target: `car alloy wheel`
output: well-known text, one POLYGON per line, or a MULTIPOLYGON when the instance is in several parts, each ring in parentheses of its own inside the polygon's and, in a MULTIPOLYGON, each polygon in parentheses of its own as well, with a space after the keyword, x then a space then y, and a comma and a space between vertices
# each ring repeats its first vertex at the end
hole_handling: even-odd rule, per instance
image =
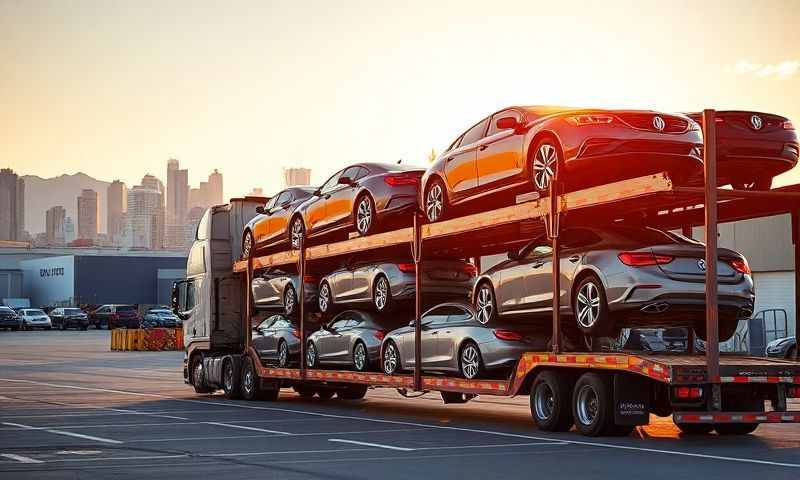
POLYGON ((374 304, 376 308, 379 312, 385 310, 387 306, 389 297, 389 286, 388 281, 385 277, 381 276, 376 283, 375 287, 374 298, 374 304))
POLYGON ((250 257, 253 249, 253 237, 252 232, 248 230, 245 234, 245 236, 242 247, 242 252, 241 256, 246 259, 250 257))
POLYGON ((331 300, 330 295, 330 287, 328 283, 324 282, 321 286, 318 299, 319 307, 321 313, 326 313, 330 307, 331 300))
POLYGON ((490 322, 494 314, 494 305, 492 289, 490 285, 485 284, 481 286, 478 292, 476 303, 477 319, 480 323, 485 325, 490 322))
POLYGON ((588 384, 585 384, 581 386, 576 395, 576 412, 577 420, 583 425, 589 426, 594 424, 599 412, 599 401, 598 394, 592 385, 588 384))
POLYGON ((480 371, 480 354, 476 345, 469 343, 463 348, 460 356, 461 364, 461 369, 463 376, 467 379, 476 379, 480 371))
POLYGON ((366 235, 369 233, 372 226, 373 218, 373 210, 371 198, 367 195, 364 195, 358 205, 356 215, 356 226, 357 230, 360 235, 366 235))
POLYGON ((444 205, 444 196, 441 184, 435 183, 428 191, 426 198, 426 214, 430 222, 436 222, 441 218, 444 205))
POLYGON ((291 237, 291 245, 293 249, 300 249, 302 243, 304 239, 304 229, 303 220, 298 217, 292 223, 290 235, 291 237))
POLYGON ((551 180, 555 173, 557 166, 558 157, 556 147, 550 143, 544 141, 539 147, 535 155, 533 164, 534 176, 534 181, 536 188, 540 191, 546 190, 549 186, 551 180))
POLYGON ((389 342, 386 346, 384 350, 383 359, 383 365, 384 373, 391 375, 397 372, 399 364, 399 358, 396 346, 393 342, 389 342))
POLYGON ((293 286, 289 285, 286 289, 284 295, 284 307, 286 315, 293 315, 294 311, 296 300, 295 292, 293 286))
POLYGON ((316 368, 317 356, 316 349, 313 343, 309 343, 306 350, 306 361, 307 367, 312 368, 316 368))
POLYGON ((367 364, 367 355, 366 348, 363 343, 359 342, 355 346, 353 356, 354 366, 357 371, 365 371, 367 364))
POLYGON ((598 287, 592 282, 587 282, 580 289, 577 296, 577 316, 578 322, 583 328, 590 329, 594 326, 600 316, 601 306, 601 301, 598 287))
POLYGON ((288 347, 287 343, 285 341, 281 341, 279 345, 278 352, 278 363, 279 367, 284 368, 288 366, 288 360, 289 356, 288 347))

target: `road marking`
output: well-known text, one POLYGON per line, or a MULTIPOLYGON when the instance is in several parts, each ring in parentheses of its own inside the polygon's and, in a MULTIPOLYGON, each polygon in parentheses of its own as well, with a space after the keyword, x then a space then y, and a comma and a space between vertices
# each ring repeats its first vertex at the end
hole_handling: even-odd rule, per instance
MULTIPOLYGON (((476 433, 531 440, 552 441, 552 438, 543 437, 450 426, 425 424, 413 422, 331 414, 296 410, 285 408, 250 405, 228 401, 224 402, 207 400, 185 399, 161 394, 147 393, 50 383, 21 379, 14 379, 0 378, 0 381, 38 385, 59 388, 111 393, 135 396, 164 399, 181 402, 256 410, 273 411, 320 417, 412 426, 445 430, 476 433)), ((680 451, 658 449, 576 440, 559 440, 566 444, 588 446, 602 448, 653 453, 732 462, 777 466, 792 468, 800 468, 800 463, 789 463, 747 458, 730 457, 680 451)))
POLYGON ((440 450, 461 449, 484 448, 520 447, 533 446, 562 446, 567 444, 566 442, 558 441, 554 441, 550 442, 540 442, 524 443, 502 444, 477 445, 455 446, 429 447, 418 447, 413 450, 440 450))
POLYGON ((3 425, 18 427, 27 430, 42 431, 55 434, 90 440, 104 443, 117 444, 121 444, 124 442, 102 437, 98 437, 75 433, 62 430, 39 427, 7 422, 2 422, 3 425))
POLYGON ((5 453, 7 454, 0 454, 0 456, 22 463, 35 464, 40 464, 44 462, 31 458, 26 456, 11 454, 5 453))
MULTIPOLYGON (((216 440, 244 439, 253 438, 270 438, 281 435, 269 434, 263 435, 248 435, 226 436, 213 436, 169 438, 143 439, 129 440, 125 443, 149 443, 170 442, 193 441, 216 440)), ((413 431, 419 431, 424 429, 416 428, 410 428, 406 429, 391 429, 348 431, 325 432, 306 433, 286 434, 294 437, 311 436, 346 435, 351 434, 378 433, 400 432, 413 431)))
POLYGON ((196 458, 205 458, 228 457, 258 456, 269 455, 307 454, 324 453, 346 452, 351 451, 362 451, 367 449, 355 448, 349 449, 336 449, 314 450, 277 451, 257 452, 243 452, 214 454, 197 454, 193 456, 196 458))
POLYGON ((252 431, 256 431, 264 433, 276 434, 283 435, 291 435, 291 433, 282 431, 263 429, 255 427, 251 427, 247 426, 223 423, 219 422, 202 422, 208 425, 212 425, 232 428, 252 431))
POLYGON ((112 408, 104 407, 98 407, 102 409, 106 409, 123 414, 130 414, 152 416, 161 418, 176 419, 185 421, 190 419, 189 418, 177 416, 146 412, 133 410, 121 409, 112 408))
POLYGON ((364 446, 386 449, 398 451, 403 451, 407 452, 414 451, 414 448, 409 448, 393 446, 389 445, 357 441, 344 439, 338 439, 334 438, 332 439, 328 439, 328 441, 333 442, 350 444, 364 446))

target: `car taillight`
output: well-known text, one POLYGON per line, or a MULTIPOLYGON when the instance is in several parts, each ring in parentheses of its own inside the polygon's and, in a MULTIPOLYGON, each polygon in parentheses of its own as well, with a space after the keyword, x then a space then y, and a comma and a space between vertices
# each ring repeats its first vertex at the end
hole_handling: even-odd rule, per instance
POLYGON ((792 122, 788 120, 787 120, 783 122, 783 129, 788 130, 793 130, 795 129, 792 122))
POLYGON ((648 252, 623 252, 618 255, 619 260, 624 264, 630 266, 646 266, 667 264, 673 261, 674 257, 666 255, 659 255, 648 252))
POLYGON ((385 183, 391 186, 400 186, 417 185, 419 182, 419 178, 417 175, 409 174, 392 174, 384 177, 385 183))
POLYGON ((292 334, 294 337, 299 339, 300 337, 299 330, 297 329, 293 329, 292 332, 292 334))
POLYGON ((319 279, 319 278, 309 275, 305 275, 303 278, 304 283, 309 284, 314 284, 318 283, 319 279))
POLYGON ((751 269, 746 259, 735 259, 729 262, 732 268, 738 272, 745 274, 751 274, 751 269))
POLYGON ((413 273, 416 271, 416 267, 414 263, 401 263, 397 265, 397 266, 400 271, 404 273, 413 273))
POLYGON ((523 336, 516 332, 508 330, 500 329, 494 329, 493 333, 495 337, 501 340, 514 341, 519 341, 523 340, 523 336))
POLYGON ((702 388, 698 387, 676 387, 675 390, 675 396, 680 399, 697 399, 702 398, 703 392, 702 388))
POLYGON ((383 340, 385 336, 385 332, 383 331, 378 330, 374 332, 374 337, 380 341, 382 341, 383 340))
POLYGON ((609 115, 579 115, 575 116, 570 116, 565 119, 576 126, 592 125, 603 124, 608 124, 613 123, 614 117, 609 115))
POLYGON ((800 386, 790 386, 787 390, 787 397, 792 398, 800 398, 800 386))
POLYGON ((477 267, 473 264, 469 263, 465 263, 463 266, 462 271, 471 277, 476 277, 478 273, 477 271, 477 267))

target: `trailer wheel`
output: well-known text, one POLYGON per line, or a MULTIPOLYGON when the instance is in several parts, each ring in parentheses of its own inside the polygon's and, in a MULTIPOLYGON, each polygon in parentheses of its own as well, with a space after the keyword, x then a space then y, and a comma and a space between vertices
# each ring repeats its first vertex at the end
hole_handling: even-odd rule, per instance
POLYGON ((305 385, 295 386, 293 388, 296 393, 303 398, 310 398, 315 395, 316 391, 315 389, 305 385))
POLYGON ((337 393, 335 389, 331 388, 321 388, 317 389, 317 395, 318 395, 320 399, 324 400, 328 400, 330 399, 337 393))
MULTIPOLYGON (((190 376, 191 382, 196 393, 204 394, 206 393, 210 393, 214 390, 207 386, 205 380, 205 373, 203 363, 202 355, 195 355, 191 361, 190 368, 190 376)), ((64 330, 64 324, 62 324, 60 329, 64 330)))
POLYGON ((553 432, 562 432, 569 431, 573 423, 573 416, 571 406, 571 395, 572 391, 570 382, 563 375, 559 375, 555 372, 546 370, 536 376, 530 395, 530 408, 532 416, 538 428, 544 431, 553 432))
POLYGON ((224 396, 228 399, 237 399, 241 398, 240 372, 237 364, 232 358, 225 361, 223 368, 223 386, 224 396))
POLYGON ((611 383, 611 377, 593 372, 589 372, 582 375, 575 384, 572 397, 572 407, 575 425, 577 429, 582 435, 594 437, 614 433, 613 389, 611 383))
POLYGON ((336 391, 338 398, 346 400, 359 400, 364 398, 366 394, 368 389, 368 385, 347 385, 349 386, 339 387, 336 391))
POLYGON ((246 400, 255 400, 259 398, 258 378, 251 358, 247 357, 244 362, 241 373, 241 383, 240 381, 242 397, 246 400))
POLYGON ((726 423, 722 424, 714 424, 714 428, 719 435, 744 435, 752 433, 759 427, 759 423, 726 423))
POLYGON ((714 424, 692 423, 676 423, 676 425, 683 434, 692 435, 702 435, 709 434, 714 428, 714 424))

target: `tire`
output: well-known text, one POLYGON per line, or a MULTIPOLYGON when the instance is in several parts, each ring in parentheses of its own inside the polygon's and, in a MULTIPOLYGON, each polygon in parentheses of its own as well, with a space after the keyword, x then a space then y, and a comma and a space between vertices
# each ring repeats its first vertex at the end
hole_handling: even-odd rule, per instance
POLYGON ((434 223, 442 220, 446 217, 448 209, 447 200, 447 192, 443 182, 437 176, 426 188, 424 200, 424 209, 426 217, 429 223, 434 223))
POLYGON ((383 350, 381 358, 381 363, 383 372, 388 375, 393 375, 399 373, 401 369, 401 362, 400 353, 396 345, 393 341, 388 341, 383 350))
POLYGON ((12 326, 11 329, 11 331, 18 331, 20 330, 20 326, 12 326))
POLYGON ((294 389, 299 396, 303 398, 309 398, 313 397, 316 393, 316 389, 311 387, 307 386, 300 385, 302 386, 295 386, 294 389))
POLYGON ((479 347, 473 341, 468 341, 464 343, 459 351, 459 370, 462 376, 466 379, 471 380, 480 378, 483 373, 483 364, 479 347))
POLYGON ((44 328, 46 329, 44 330, 52 330, 52 326, 48 326, 44 328))
POLYGON ((246 400, 264 400, 273 401, 277 400, 280 392, 280 389, 262 390, 260 386, 260 381, 254 364, 252 359, 248 355, 244 360, 241 372, 241 391, 242 397, 246 400))
POLYGON ((290 282, 286 287, 283 294, 284 312, 286 315, 290 317, 294 315, 297 309, 297 305, 298 301, 296 292, 294 287, 290 282))
POLYGON ((575 384, 572 397, 572 411, 576 428, 584 436, 596 437, 615 433, 613 396, 613 392, 610 375, 605 375, 593 372, 589 372, 582 375, 575 384))
POLYGON ((278 368, 289 368, 289 350, 287 342, 285 340, 281 339, 278 344, 277 353, 278 351, 278 368))
POLYGON ((349 385, 349 386, 338 388, 336 392, 338 398, 346 400, 359 400, 364 398, 366 394, 368 389, 368 385, 349 385))
POLYGON ((306 364, 307 368, 318 368, 319 361, 318 357, 318 353, 316 348, 313 342, 308 342, 306 350, 306 364))
MULTIPOLYGON (((738 324, 738 320, 720 321, 718 323, 718 337, 720 343, 728 340, 735 334, 738 324)), ((703 318, 695 323, 694 330, 696 337, 703 341, 707 341, 707 336, 705 318, 703 318)))
POLYGON ((321 400, 328 400, 332 398, 337 393, 335 389, 331 388, 319 388, 316 393, 321 400))
POLYGON ((253 236, 252 231, 249 229, 245 231, 242 242, 241 258, 245 259, 249 259, 254 254, 255 248, 255 244, 253 236))
POLYGON ((62 321, 60 325, 59 326, 60 330, 65 331, 67 328, 66 323, 62 321))
POLYGON ((191 361, 190 366, 190 381, 196 393, 204 394, 213 392, 213 389, 207 386, 205 380, 205 375, 203 365, 202 356, 196 354, 191 361))
POLYGON ((228 399, 237 399, 241 398, 241 386, 240 381, 241 377, 238 366, 231 358, 225 362, 223 369, 223 386, 224 396, 228 399))
POLYGON ((83 331, 87 331, 88 329, 88 325, 82 325, 81 327, 80 325, 80 330, 83 331))
POLYGON ((714 428, 714 424, 692 423, 676 423, 676 425, 683 434, 690 435, 705 435, 710 433, 714 428))
POLYGON ((573 424, 573 416, 571 405, 572 385, 564 376, 552 371, 546 370, 537 375, 531 388, 530 401, 530 408, 533 419, 539 429, 548 432, 568 432, 573 424))
POLYGON ((561 149, 555 139, 550 136, 544 136, 537 141, 534 147, 531 151, 531 180, 536 191, 540 193, 548 192, 550 184, 557 171, 558 165, 562 162, 563 156, 561 149))
POLYGON ((476 291, 475 298, 473 302, 475 308, 477 312, 476 319, 480 323, 485 325, 490 324, 494 324, 497 320, 498 314, 495 293, 493 287, 489 281, 483 281, 476 291))
POLYGON ((377 278, 373 287, 373 292, 372 297, 373 305, 378 313, 385 313, 391 310, 392 304, 392 300, 391 287, 386 276, 381 274, 377 278))
POLYGON ((367 349, 364 343, 360 340, 355 343, 352 356, 353 360, 353 367, 355 371, 362 372, 367 371, 369 366, 369 361, 367 349))
POLYGON ((288 236, 291 249, 295 250, 299 250, 301 245, 305 239, 305 226, 302 217, 296 215, 292 220, 289 226, 288 236))
POLYGON ((573 302, 573 310, 578 328, 583 333, 592 337, 599 337, 606 336, 615 328, 610 315, 605 292, 601 281, 596 275, 590 274, 583 278, 574 289, 573 302))
POLYGON ((375 209, 374 201, 369 194, 362 194, 355 203, 355 209, 353 213, 353 222, 357 233, 361 236, 366 236, 375 232, 376 230, 377 217, 375 209))
POLYGON ((318 305, 320 313, 325 314, 332 313, 334 309, 331 288, 327 281, 323 281, 320 285, 320 288, 318 296, 318 305))

